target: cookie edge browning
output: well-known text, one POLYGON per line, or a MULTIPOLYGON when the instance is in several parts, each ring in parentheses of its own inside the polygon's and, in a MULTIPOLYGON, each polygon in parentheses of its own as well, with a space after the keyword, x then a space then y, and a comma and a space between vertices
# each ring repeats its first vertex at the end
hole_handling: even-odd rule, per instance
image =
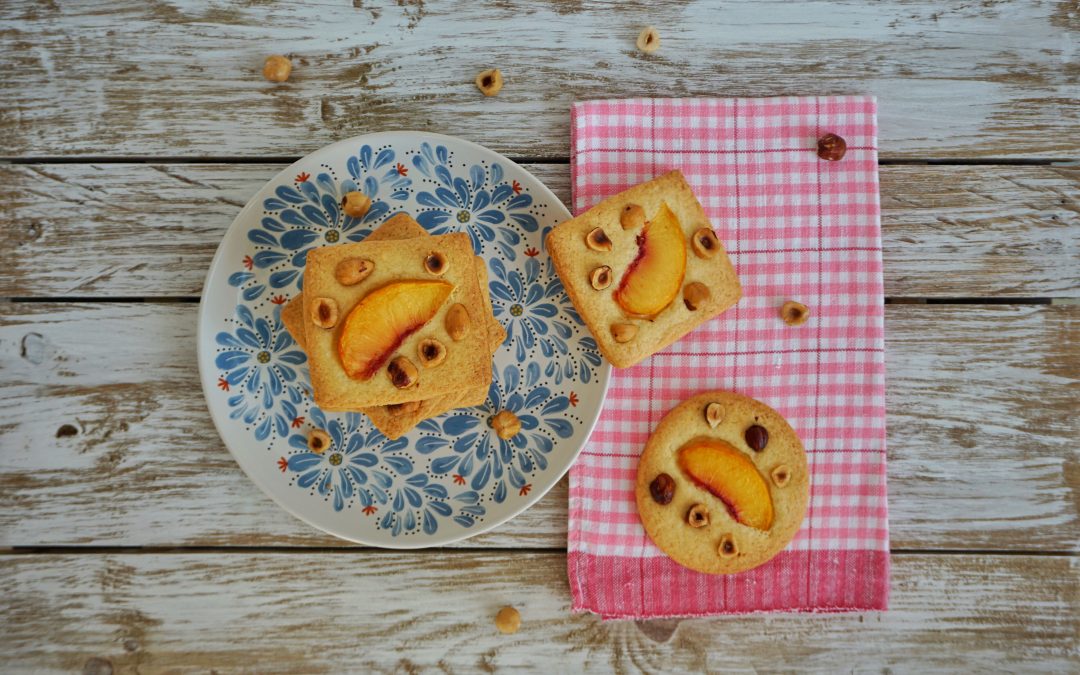
MULTIPOLYGON (((635 482, 635 497, 639 518, 651 541, 666 555, 680 565, 705 574, 733 574, 753 569, 767 563, 787 547, 800 529, 805 519, 809 498, 810 477, 805 448, 797 434, 784 417, 761 401, 729 391, 715 390, 700 393, 674 406, 654 429, 639 459, 635 482), (782 460, 793 472, 793 479, 783 488, 776 488, 769 474, 780 459, 769 461, 768 457, 756 458, 751 451, 748 456, 758 467, 769 488, 777 518, 767 534, 767 546, 749 544, 738 536, 739 531, 752 532, 753 528, 736 523, 723 533, 724 526, 709 527, 710 548, 715 550, 723 534, 734 533, 741 555, 726 559, 717 555, 702 561, 675 545, 666 548, 658 539, 663 539, 668 518, 662 515, 668 507, 653 502, 648 485, 654 477, 647 466, 650 453, 666 451, 673 453, 694 437, 709 437, 732 441, 715 433, 704 418, 705 405, 714 401, 722 403, 727 410, 727 418, 732 418, 735 409, 745 405, 759 414, 774 417, 784 426, 770 431, 770 443, 778 442, 782 436, 795 441, 797 452, 797 463, 786 457, 782 460), (701 414, 700 428, 682 440, 665 447, 668 428, 678 423, 673 413, 690 407, 701 414), (777 496, 781 489, 785 495, 796 495, 794 499, 787 497, 783 510, 777 507, 777 496)), ((677 490, 692 480, 680 471, 676 478, 677 490)), ((740 436, 733 445, 743 450, 745 443, 740 436)), ((751 414, 748 419, 741 421, 743 427, 755 423, 751 414)), ((724 508, 719 499, 713 496, 714 508, 724 508)))

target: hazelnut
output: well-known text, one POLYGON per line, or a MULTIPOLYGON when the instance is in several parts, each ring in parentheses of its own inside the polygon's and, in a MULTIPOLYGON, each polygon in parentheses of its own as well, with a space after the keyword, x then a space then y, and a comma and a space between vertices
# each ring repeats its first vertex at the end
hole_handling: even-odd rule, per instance
POLYGON ((808 320, 809 314, 807 306, 801 303, 794 301, 787 301, 780 307, 780 316, 786 324, 793 326, 798 326, 803 324, 808 320))
POLYGON ((725 412, 723 405, 717 402, 710 402, 705 409, 705 418, 711 428, 715 428, 724 420, 725 412))
POLYGON ((521 619, 519 611, 513 607, 509 606, 505 606, 499 610, 495 618, 495 624, 497 629, 504 634, 511 634, 515 633, 519 630, 521 623, 521 619))
POLYGON ((611 268, 608 266, 599 266, 590 273, 590 283, 593 288, 597 290, 605 290, 612 282, 611 268))
POLYGON ((323 454, 327 448, 331 447, 331 439, 328 433, 319 429, 314 429, 309 432, 307 439, 307 444, 309 451, 315 454, 323 454))
POLYGON ((828 161, 839 161, 846 155, 846 141, 841 137, 833 133, 829 133, 819 138, 817 146, 817 155, 822 159, 828 161))
POLYGON ((695 311, 706 303, 710 296, 710 291, 703 283, 697 282, 691 282, 684 287, 683 292, 684 303, 688 310, 695 311))
POLYGON ((390 414, 409 414, 417 412, 420 408, 422 404, 422 401, 409 401, 404 403, 390 404, 385 407, 390 414))
POLYGON ((471 320, 467 310, 461 303, 456 303, 448 310, 445 320, 445 327, 451 338, 455 341, 461 341, 469 333, 471 320))
POLYGON ((676 487, 675 482, 671 476, 665 473, 661 473, 651 482, 649 487, 651 496, 656 503, 663 505, 669 504, 673 499, 676 487))
POLYGON ((405 389, 413 386, 417 384, 419 377, 419 373, 417 369, 410 360, 405 357, 400 356, 393 359, 387 367, 387 374, 394 386, 400 389, 405 389))
POLYGON ((421 365, 428 368, 435 367, 439 365, 445 360, 447 353, 446 347, 438 340, 429 338, 421 341, 418 346, 418 355, 421 365))
POLYGON ((314 325, 321 328, 329 329, 335 326, 339 317, 339 312, 337 302, 331 298, 319 297, 312 300, 311 316, 311 320, 314 325))
POLYGON ((745 432, 744 437, 747 445, 756 452, 760 452, 764 450, 768 442, 768 433, 766 428, 756 424, 749 427, 745 432))
POLYGON ((508 440, 518 434, 521 429, 521 423, 518 417, 512 411, 506 410, 502 410, 491 419, 492 427, 500 438, 504 440, 508 440))
POLYGON ((264 61, 263 74, 264 78, 272 82, 283 82, 287 81, 291 73, 292 66, 291 62, 287 57, 280 55, 271 55, 264 61))
POLYGON ((637 327, 632 324, 622 324, 613 324, 611 327, 611 332, 614 339, 617 343, 624 343, 628 342, 634 338, 637 332, 637 327))
POLYGON ((436 276, 440 276, 444 274, 448 268, 448 262, 445 256, 439 252, 431 252, 424 260, 424 267, 427 272, 436 276))
POLYGON ((589 248, 596 251, 612 251, 612 243, 610 239, 603 230, 602 228, 598 227, 590 231, 586 237, 586 243, 589 248))
POLYGON ((700 528, 709 525, 709 515, 708 508, 702 504, 695 504, 690 509, 687 515, 687 520, 688 524, 695 528, 700 528))
POLYGON ((623 209, 620 215, 620 222, 624 230, 635 229, 644 226, 646 220, 644 210, 640 205, 634 204, 628 204, 623 209))
POLYGON ((350 191, 343 196, 341 206, 345 214, 350 217, 358 219, 363 218, 367 213, 371 205, 371 199, 365 194, 359 191, 350 191))
POLYGON ((636 41, 636 45, 639 50, 646 54, 652 54, 659 48, 660 44, 659 34, 653 26, 646 26, 639 34, 636 41))
POLYGON ((481 72, 476 76, 475 83, 478 89, 486 96, 495 96, 500 92, 503 85, 503 79, 499 69, 489 69, 481 72))
POLYGON ((725 534, 721 539, 718 548, 718 553, 721 558, 730 558, 738 555, 738 548, 731 534, 725 534))
POLYGON ((698 257, 706 259, 711 258, 720 250, 720 244, 714 231, 710 228, 700 228, 693 234, 691 242, 693 250, 698 257))
POLYGON ((357 284, 367 278, 372 272, 374 268, 373 261, 366 259, 353 257, 338 262, 335 268, 335 277, 338 282, 345 286, 349 286, 357 284))
POLYGON ((785 465, 780 465, 773 469, 770 475, 775 485, 781 488, 786 486, 790 480, 791 476, 789 469, 785 465))

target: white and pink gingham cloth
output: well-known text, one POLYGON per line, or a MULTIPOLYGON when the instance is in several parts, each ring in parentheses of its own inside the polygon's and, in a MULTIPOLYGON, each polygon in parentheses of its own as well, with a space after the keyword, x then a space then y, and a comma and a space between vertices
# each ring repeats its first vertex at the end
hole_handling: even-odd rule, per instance
POLYGON ((672 169, 681 169, 696 192, 734 263, 743 288, 743 299, 733 308, 633 368, 615 371, 600 421, 570 473, 568 572, 575 611, 592 611, 608 618, 641 618, 754 612, 883 610, 887 607, 889 568, 885 442, 883 298, 875 100, 869 97, 803 97, 763 99, 642 99, 580 102, 572 106, 573 207, 578 214, 606 197, 672 169), (633 487, 639 456, 653 428, 670 408, 692 395, 708 389, 732 390, 759 399, 779 411, 794 427, 806 447, 811 475, 810 501, 803 526, 790 545, 766 565, 737 575, 709 576, 680 567, 653 545, 639 522, 633 487), (839 162, 821 161, 816 154, 816 139, 832 131, 847 140, 847 155, 839 162), (779 318, 778 307, 789 298, 808 305, 811 319, 801 327, 789 327, 779 318))

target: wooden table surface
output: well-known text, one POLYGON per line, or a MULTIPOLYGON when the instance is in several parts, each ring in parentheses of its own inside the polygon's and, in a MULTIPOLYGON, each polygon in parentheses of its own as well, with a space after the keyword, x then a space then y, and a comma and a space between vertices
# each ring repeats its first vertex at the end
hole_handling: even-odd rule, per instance
POLYGON ((679 2, 388 0, 257 2, 4 0, 0 5, 0 156, 0 453, 0 653, 4 670, 112 672, 590 670, 834 670, 1078 671, 1080 663, 1080 5, 1076 0, 1007 2, 863 0, 679 2), (893 565, 891 609, 886 613, 760 616, 610 623, 571 613, 565 568, 566 480, 526 513, 490 533, 445 549, 401 553, 357 547, 322 534, 279 509, 242 474, 210 424, 194 364, 197 299, 213 252, 243 203, 286 163, 335 140, 372 131, 411 128, 462 136, 521 161, 569 204, 569 104, 581 98, 641 96, 753 96, 865 92, 879 97, 887 342, 889 479, 893 565), (293 78, 277 86, 260 77, 262 60, 272 52, 292 56, 293 78), (482 98, 471 83, 476 71, 500 66, 507 84, 497 98, 482 98), (505 603, 521 608, 524 628, 512 637, 495 633, 492 616, 505 603), (639 28, 657 25, 663 47, 647 58, 633 48, 639 28))

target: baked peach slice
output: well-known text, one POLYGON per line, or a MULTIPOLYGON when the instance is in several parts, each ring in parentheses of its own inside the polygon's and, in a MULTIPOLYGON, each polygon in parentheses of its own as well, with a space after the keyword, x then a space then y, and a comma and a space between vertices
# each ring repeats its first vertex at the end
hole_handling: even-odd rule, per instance
POLYGON ((637 237, 638 253, 625 272, 614 295, 616 302, 629 316, 651 319, 668 307, 677 296, 682 287, 686 265, 686 246, 685 237, 677 218, 666 203, 662 203, 658 212, 637 237))
POLYGON ((678 450, 679 467, 696 482, 723 502, 731 515, 737 522, 761 530, 770 530, 774 516, 773 503, 765 480, 750 459, 740 451, 725 441, 709 438, 701 438, 689 442, 678 450))
POLYGON ((342 365, 350 379, 368 380, 381 368, 405 340, 434 317, 451 292, 453 284, 440 280, 394 282, 370 292, 350 312, 340 332, 338 350, 342 365))

